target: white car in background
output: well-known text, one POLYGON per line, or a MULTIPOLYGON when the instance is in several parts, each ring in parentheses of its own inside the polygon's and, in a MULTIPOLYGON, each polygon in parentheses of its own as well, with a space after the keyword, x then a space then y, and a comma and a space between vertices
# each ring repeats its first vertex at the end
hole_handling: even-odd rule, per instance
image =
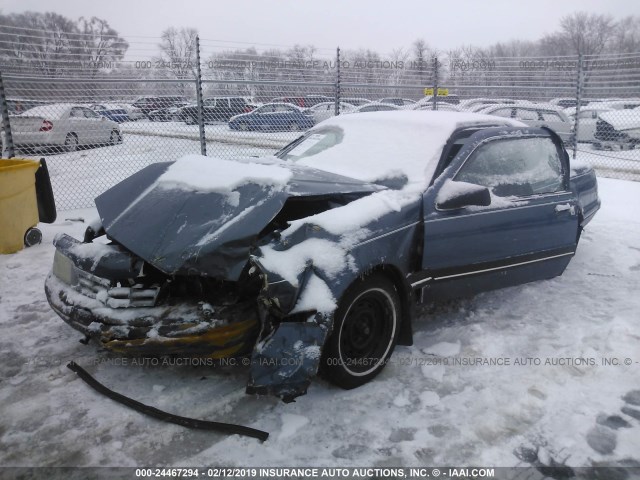
MULTIPOLYGON (((448 103, 437 101, 436 106, 436 111, 451 111, 460 112, 461 110, 456 106, 448 103)), ((414 107, 413 110, 424 110, 429 111, 433 110, 433 104, 434 103, 430 102, 425 104, 421 104, 414 107)))
POLYGON ((364 113, 369 112, 384 111, 403 110, 403 108, 397 106, 392 104, 375 102, 369 103, 356 108, 348 112, 343 113, 364 113))
POLYGON ((35 107, 26 111, 20 115, 12 116, 10 120, 13 140, 15 147, 33 148, 46 147, 69 152, 77 150, 79 146, 102 144, 114 144, 122 142, 122 136, 118 123, 112 121, 85 106, 60 103, 35 107))
MULTIPOLYGON (((612 109, 604 106, 600 106, 595 103, 593 103, 580 108, 579 119, 579 125, 576 137, 578 142, 586 142, 591 143, 597 141, 595 135, 597 122, 601 114, 611 111, 612 109)), ((576 107, 568 107, 564 111, 574 125, 575 123, 576 107)))
POLYGON ((531 127, 546 127, 550 128, 558 134, 564 142, 570 142, 573 131, 573 123, 569 117, 564 113, 563 109, 551 104, 536 104, 528 102, 527 103, 490 105, 476 112, 484 114, 520 120, 531 127))
MULTIPOLYGON (((311 107, 307 110, 313 115, 314 120, 316 124, 334 116, 335 116, 335 102, 322 102, 311 107)), ((345 102, 340 102, 340 113, 348 113, 357 108, 353 105, 345 102)))

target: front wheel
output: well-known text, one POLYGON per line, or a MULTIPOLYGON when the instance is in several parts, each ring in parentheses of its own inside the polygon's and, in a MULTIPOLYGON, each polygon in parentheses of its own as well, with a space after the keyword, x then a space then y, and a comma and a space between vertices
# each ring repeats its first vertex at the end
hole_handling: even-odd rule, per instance
POLYGON ((322 365, 323 375, 331 382, 345 389, 353 389, 366 383, 381 372, 393 352, 398 338, 401 313, 399 296, 392 282, 382 275, 376 274, 358 281, 349 288, 340 301, 335 314, 333 332, 324 349, 322 365))

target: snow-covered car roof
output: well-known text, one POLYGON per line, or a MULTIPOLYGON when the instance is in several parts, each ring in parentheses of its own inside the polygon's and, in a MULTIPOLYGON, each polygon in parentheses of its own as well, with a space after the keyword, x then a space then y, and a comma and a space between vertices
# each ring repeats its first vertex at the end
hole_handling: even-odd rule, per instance
POLYGON ((32 116, 45 117, 49 119, 59 119, 63 117, 71 108, 76 107, 86 107, 82 105, 73 104, 69 103, 60 103, 58 104, 52 104, 39 106, 29 109, 19 115, 21 116, 30 117, 32 116))
POLYGON ((533 110, 544 110, 565 113, 564 109, 555 105, 547 103, 533 103, 525 101, 512 104, 497 104, 487 105, 482 109, 477 112, 482 113, 487 112, 490 110, 496 110, 502 108, 512 108, 516 107, 525 108, 533 110))
POLYGON ((622 130, 620 131, 635 129, 640 129, 640 114, 634 109, 628 109, 624 110, 612 110, 599 115, 600 118, 613 126, 617 130, 622 130))
MULTIPOLYGON (((612 110, 612 108, 604 105, 600 105, 596 102, 585 106, 581 106, 580 109, 581 112, 586 111, 601 111, 603 112, 612 110)), ((576 112, 576 107, 567 107, 563 112, 568 116, 575 116, 576 112)))
POLYGON ((410 184, 415 182, 418 189, 423 189, 430 181, 435 170, 445 143, 455 130, 462 127, 479 125, 520 126, 526 127, 525 123, 501 117, 459 112, 435 111, 399 111, 361 113, 357 115, 347 115, 329 118, 310 130, 306 141, 317 142, 319 137, 311 137, 315 133, 321 134, 337 128, 342 136, 341 141, 334 147, 328 148, 308 157, 301 157, 296 163, 369 182, 406 176, 410 184))
POLYGON ((127 107, 128 106, 122 104, 102 103, 98 103, 100 104, 95 104, 90 107, 90 108, 95 109, 102 108, 108 110, 122 109, 126 109, 127 107))

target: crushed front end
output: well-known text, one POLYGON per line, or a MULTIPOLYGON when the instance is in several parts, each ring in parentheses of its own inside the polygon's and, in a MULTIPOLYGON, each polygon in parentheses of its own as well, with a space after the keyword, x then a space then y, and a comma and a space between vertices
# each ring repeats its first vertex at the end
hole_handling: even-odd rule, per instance
POLYGON ((67 323, 87 336, 98 339, 103 346, 112 351, 141 355, 167 355, 174 354, 223 358, 246 355, 253 349, 260 328, 255 299, 259 284, 249 278, 242 278, 242 282, 224 282, 200 276, 168 276, 117 244, 85 243, 63 234, 54 241, 56 248, 53 267, 45 283, 46 296, 53 310, 67 323))

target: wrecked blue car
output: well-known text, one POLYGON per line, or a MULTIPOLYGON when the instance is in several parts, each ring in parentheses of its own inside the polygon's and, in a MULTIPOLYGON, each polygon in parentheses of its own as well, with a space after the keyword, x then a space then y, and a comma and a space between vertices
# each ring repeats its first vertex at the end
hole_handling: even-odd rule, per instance
POLYGON ((196 156, 150 165, 95 199, 100 221, 89 227, 82 242, 65 235, 57 236, 54 264, 45 286, 50 305, 67 323, 110 350, 140 355, 189 355, 222 358, 251 356, 247 393, 274 394, 288 402, 305 393, 313 377, 319 373, 342 388, 354 388, 372 379, 384 368, 396 345, 411 345, 415 305, 560 276, 576 251, 581 232, 600 207, 594 170, 585 165, 571 165, 561 140, 551 129, 531 128, 514 120, 475 114, 411 111, 338 116, 316 126, 271 157, 228 160, 196 156))

